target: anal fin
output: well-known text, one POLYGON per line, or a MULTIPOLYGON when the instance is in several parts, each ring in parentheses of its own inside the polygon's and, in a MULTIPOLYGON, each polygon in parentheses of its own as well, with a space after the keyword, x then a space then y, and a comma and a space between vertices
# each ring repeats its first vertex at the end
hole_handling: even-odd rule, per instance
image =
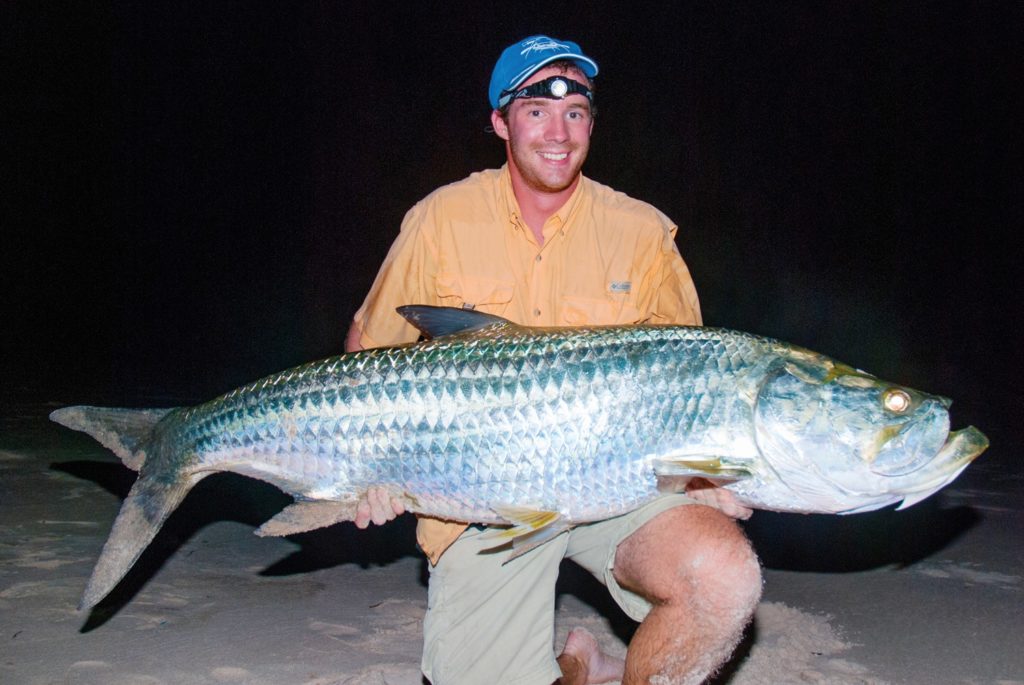
POLYGON ((256 536, 285 536, 322 528, 339 522, 354 520, 357 501, 301 500, 289 505, 255 531, 256 536))

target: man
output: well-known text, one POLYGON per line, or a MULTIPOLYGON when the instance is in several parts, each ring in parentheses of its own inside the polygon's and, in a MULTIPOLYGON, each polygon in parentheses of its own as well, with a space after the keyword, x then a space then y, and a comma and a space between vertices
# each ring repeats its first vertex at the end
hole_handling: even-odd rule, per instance
MULTIPOLYGON (((593 79, 599 68, 575 43, 535 35, 505 49, 494 68, 489 91, 492 129, 505 143, 507 162, 502 169, 480 172, 432 193, 407 213, 400 232, 347 336, 348 351, 415 341, 418 333, 394 311, 401 304, 445 305, 483 310, 528 325, 663 323, 700 324, 696 290, 674 243, 675 225, 660 211, 582 176, 593 127, 593 79)), ((506 563, 507 555, 478 553, 494 543, 479 540, 480 528, 421 517, 416 537, 432 563, 422 669, 434 685, 497 683, 595 683, 621 679, 623 683, 699 683, 723 663, 733 649, 760 596, 760 568, 734 517, 750 516, 725 490, 692 482, 686 494, 666 496, 634 512, 610 520, 579 526, 506 563), (572 558, 602 581, 625 611, 640 622, 624 662, 602 653, 590 633, 574 629, 557 660, 552 652, 555 581, 561 559, 572 558)), ((404 510, 381 489, 373 489, 360 506, 357 525, 382 524, 404 510)))

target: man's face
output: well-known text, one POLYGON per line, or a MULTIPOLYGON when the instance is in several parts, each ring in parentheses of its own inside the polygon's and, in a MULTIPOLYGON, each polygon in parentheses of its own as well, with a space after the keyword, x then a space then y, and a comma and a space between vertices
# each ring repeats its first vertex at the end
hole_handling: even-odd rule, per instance
MULTIPOLYGON (((567 189, 575 182, 588 152, 593 123, 589 100, 583 95, 574 93, 562 99, 538 98, 523 98, 511 101, 506 121, 496 111, 492 113, 492 122, 495 132, 507 142, 509 160, 529 187, 537 191, 556 193, 567 189)), ((586 80, 584 76, 571 70, 563 74, 559 67, 544 67, 522 83, 524 87, 553 76, 562 75, 585 84, 586 80)))

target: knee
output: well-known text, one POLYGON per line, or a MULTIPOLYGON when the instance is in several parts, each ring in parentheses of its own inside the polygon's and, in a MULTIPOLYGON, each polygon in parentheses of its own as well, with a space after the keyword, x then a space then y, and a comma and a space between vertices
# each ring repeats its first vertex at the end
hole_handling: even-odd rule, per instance
POLYGON ((657 530, 644 531, 628 548, 621 546, 617 561, 624 561, 621 580, 654 604, 673 605, 688 609, 698 608, 734 615, 742 621, 752 614, 761 596, 762 582, 761 568, 753 548, 735 521, 707 507, 692 506, 666 512, 664 536, 650 535, 657 530))
POLYGON ((722 543, 704 554, 709 561, 698 568, 693 568, 692 563, 689 572, 693 573, 697 603, 706 603, 710 607, 735 616, 737 620, 745 622, 753 613, 760 599, 763 585, 761 568, 753 548, 741 533, 737 539, 722 543))

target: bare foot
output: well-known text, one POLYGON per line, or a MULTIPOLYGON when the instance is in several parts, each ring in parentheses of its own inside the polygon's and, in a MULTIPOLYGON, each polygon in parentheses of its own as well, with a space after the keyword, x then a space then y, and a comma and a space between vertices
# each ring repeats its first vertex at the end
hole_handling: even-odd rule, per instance
POLYGON ((595 637, 584 628, 578 627, 569 632, 562 654, 557 659, 564 676, 558 681, 561 685, 586 685, 604 683, 619 680, 623 677, 625 662, 621 659, 603 653, 595 637))

